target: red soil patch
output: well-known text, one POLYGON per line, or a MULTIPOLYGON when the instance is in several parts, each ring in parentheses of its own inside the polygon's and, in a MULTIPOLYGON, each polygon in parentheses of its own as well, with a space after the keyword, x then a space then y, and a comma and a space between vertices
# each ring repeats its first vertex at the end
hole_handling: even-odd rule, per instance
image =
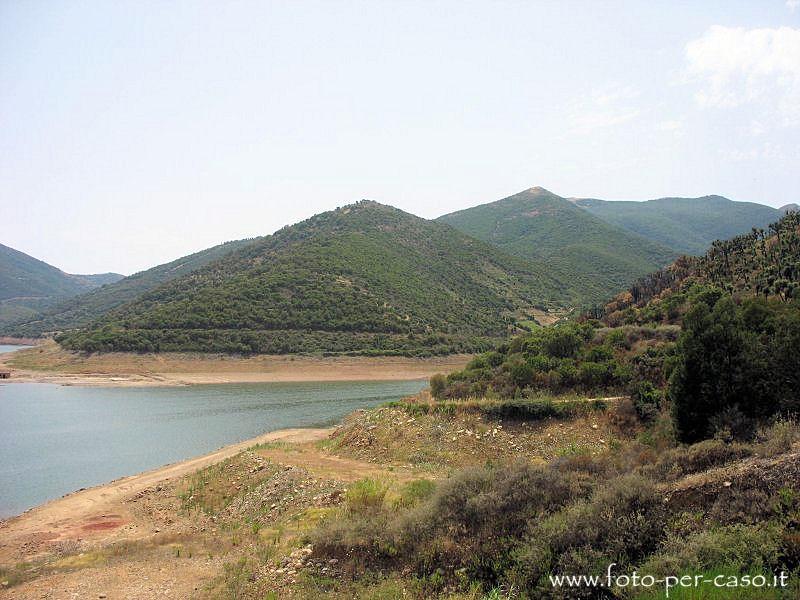
POLYGON ((111 515, 107 517, 100 517, 87 524, 82 526, 81 529, 85 531, 105 531, 117 528, 126 523, 126 521, 120 518, 119 515, 111 515))

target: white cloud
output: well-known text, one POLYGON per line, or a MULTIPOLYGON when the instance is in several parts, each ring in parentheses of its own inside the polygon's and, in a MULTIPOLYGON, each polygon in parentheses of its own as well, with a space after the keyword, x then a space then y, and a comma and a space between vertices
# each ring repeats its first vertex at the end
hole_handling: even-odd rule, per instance
POLYGON ((761 107, 773 112, 786 124, 800 125, 800 30, 788 27, 753 29, 713 26, 700 38, 686 44, 687 74, 701 85, 695 97, 700 105, 706 107, 734 107, 757 102, 761 107))
POLYGON ((621 102, 635 99, 640 95, 640 91, 636 88, 630 85, 624 86, 614 85, 601 89, 593 90, 592 94, 592 98, 595 103, 600 106, 611 106, 619 104, 621 102))
POLYGON ((786 0, 786 5, 787 9, 791 12, 794 12, 799 6, 800 8, 800 0, 786 0))
POLYGON ((609 85, 603 88, 594 90, 585 98, 573 106, 569 119, 572 133, 584 135, 593 133, 601 129, 605 129, 617 126, 635 119, 641 114, 641 110, 636 106, 634 101, 639 97, 640 91, 632 86, 609 85))
POLYGON ((686 121, 682 118, 677 118, 673 119, 669 119, 654 122, 654 130, 663 136, 670 137, 674 139, 680 139, 685 137, 687 133, 686 128, 686 121))

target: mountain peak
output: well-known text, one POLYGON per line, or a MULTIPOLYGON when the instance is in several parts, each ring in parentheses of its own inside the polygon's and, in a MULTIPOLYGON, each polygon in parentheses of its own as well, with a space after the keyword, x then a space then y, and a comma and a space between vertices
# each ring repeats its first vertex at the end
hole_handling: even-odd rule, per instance
POLYGON ((534 195, 542 195, 555 196, 557 195, 548 190, 540 186, 534 186, 520 193, 526 193, 534 195))

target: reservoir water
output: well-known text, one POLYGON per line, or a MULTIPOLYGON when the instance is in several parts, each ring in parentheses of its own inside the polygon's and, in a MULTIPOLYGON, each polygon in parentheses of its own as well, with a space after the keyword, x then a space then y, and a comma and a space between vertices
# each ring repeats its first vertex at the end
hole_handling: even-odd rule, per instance
POLYGON ((30 347, 31 346, 0 344, 0 354, 8 353, 30 347))
POLYGON ((222 446, 244 440, 276 429, 330 425, 356 409, 369 407, 416 393, 428 384, 425 380, 413 381, 231 384, 178 387, 124 387, 106 388, 27 383, 0 383, 0 517, 6 517, 69 492, 210 452, 222 446))

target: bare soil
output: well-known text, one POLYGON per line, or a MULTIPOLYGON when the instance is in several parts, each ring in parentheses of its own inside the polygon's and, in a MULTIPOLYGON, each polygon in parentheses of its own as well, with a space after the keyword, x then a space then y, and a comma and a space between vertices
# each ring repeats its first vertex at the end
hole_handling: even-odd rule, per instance
POLYGON ((102 353, 88 354, 66 351, 52 341, 47 341, 35 347, 0 356, 0 370, 11 370, 11 377, 8 382, 38 382, 68 385, 125 386, 151 386, 232 383, 326 381, 403 380, 425 379, 436 373, 445 373, 463 368, 471 357, 467 355, 420 358, 388 357, 321 357, 286 355, 260 355, 249 357, 218 355, 167 353, 151 354, 119 353, 102 353))

